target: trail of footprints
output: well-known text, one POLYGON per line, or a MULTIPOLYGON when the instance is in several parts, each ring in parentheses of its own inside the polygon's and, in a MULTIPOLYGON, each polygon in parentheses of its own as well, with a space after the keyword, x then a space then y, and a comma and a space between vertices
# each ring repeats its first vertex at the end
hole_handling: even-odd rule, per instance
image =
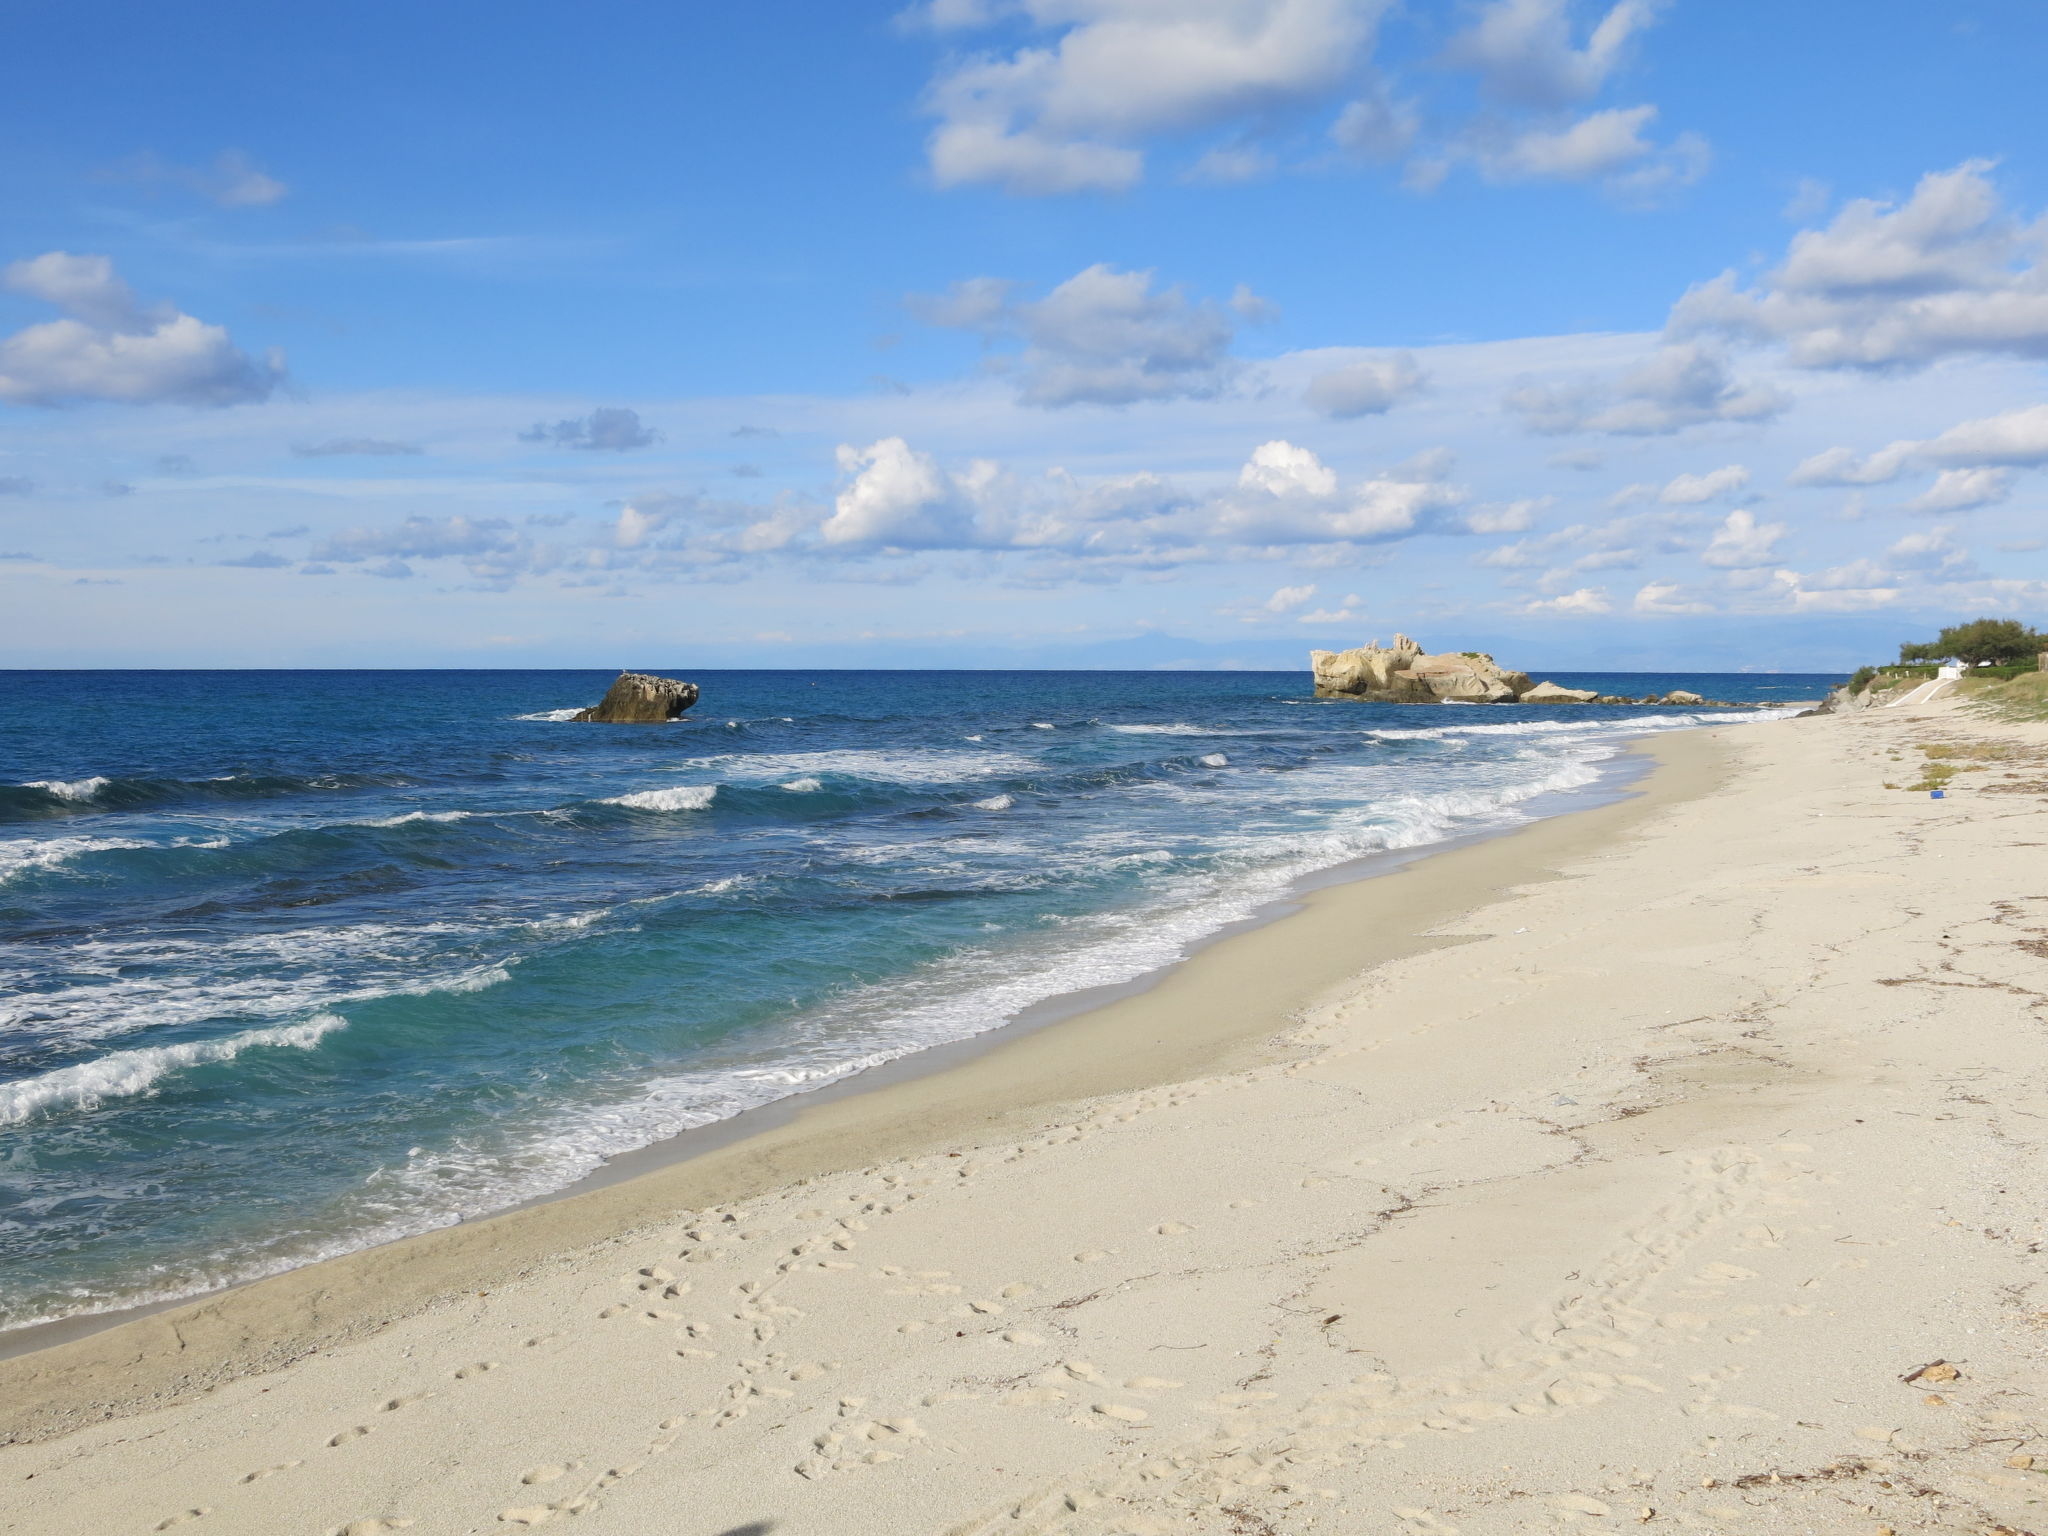
MULTIPOLYGON (((1177 1106, 1214 1085, 1188 1085, 1172 1093, 1113 1103, 1005 1149, 932 1157, 865 1171, 868 1187, 843 1196, 844 1216, 813 1208, 795 1214, 810 1230, 776 1253, 763 1272, 730 1285, 724 1305, 703 1305, 695 1281, 675 1266, 724 1266, 771 1234, 767 1227, 746 1228, 741 1208, 713 1208, 680 1232, 687 1245, 620 1278, 632 1297, 597 1309, 596 1319, 668 1330, 678 1361, 708 1366, 730 1358, 730 1377, 696 1408, 663 1418, 634 1454, 593 1475, 583 1461, 541 1462, 519 1474, 520 1501, 498 1509, 497 1522, 525 1528, 589 1511, 612 1488, 673 1447, 692 1426, 716 1432, 770 1407, 789 1417, 828 1413, 828 1426, 805 1432, 808 1443, 790 1470, 808 1479, 885 1465, 930 1444, 930 1432, 909 1412, 872 1411, 865 1397, 829 1395, 807 1405, 797 1399, 840 1367, 836 1360, 797 1359, 767 1347, 805 1312, 777 1297, 777 1288, 796 1276, 858 1275, 861 1236, 908 1203, 970 1182, 989 1166, 1086 1138, 1160 1108, 1177 1106), (540 1502, 532 1496, 567 1481, 568 1488, 540 1502)), ((925 1298, 948 1305, 945 1314, 896 1324, 899 1334, 978 1328, 1008 1346, 1038 1350, 1047 1340, 1029 1329, 1000 1326, 1010 1306, 1027 1302, 1034 1288, 1021 1280, 972 1297, 949 1271, 883 1263, 868 1274, 890 1296, 925 1298)), ((1017 1407, 1054 1407, 1078 1420, 1129 1428, 1150 1418, 1142 1400, 1177 1389, 1182 1383, 1152 1376, 1113 1382, 1084 1361, 1065 1361, 1037 1374, 1031 1385, 1004 1393, 997 1401, 1017 1407)), ((325 1536, 378 1536, 412 1526, 410 1517, 384 1513, 331 1527, 325 1536)), ((377 1432, 373 1421, 348 1425, 325 1440, 324 1449, 342 1451, 377 1432)), ((237 1481, 252 1485, 307 1465, 302 1457, 251 1470, 237 1481)), ((503 1367, 501 1360, 479 1360, 454 1368, 447 1379, 464 1384, 503 1367)), ((441 1394, 423 1389, 387 1398, 377 1412, 396 1413, 441 1394)), ((1145 1239, 1178 1238, 1196 1230, 1190 1223, 1166 1219, 1142 1231, 1145 1239)), ((194 1506, 159 1521, 155 1530, 173 1529, 215 1514, 212 1506, 194 1506)), ((976 1399, 975 1392, 941 1391, 924 1399, 926 1409, 976 1399)), ((1082 1266, 1114 1258, 1114 1250, 1086 1249, 1071 1255, 1082 1266)), ((522 1340, 532 1349, 566 1336, 549 1331, 522 1340)))

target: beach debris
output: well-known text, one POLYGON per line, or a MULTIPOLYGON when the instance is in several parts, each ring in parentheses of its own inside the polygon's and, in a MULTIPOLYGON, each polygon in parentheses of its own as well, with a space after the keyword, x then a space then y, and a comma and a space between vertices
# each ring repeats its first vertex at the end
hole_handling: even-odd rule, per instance
POLYGON ((1910 1384, 1952 1382, 1959 1379, 1961 1374, 1957 1367, 1943 1359, 1937 1359, 1918 1367, 1903 1376, 1901 1380, 1910 1384))
POLYGON ((573 722, 610 723, 664 723, 681 715, 698 701, 699 691, 694 683, 656 675, 622 671, 599 703, 570 717, 573 722))

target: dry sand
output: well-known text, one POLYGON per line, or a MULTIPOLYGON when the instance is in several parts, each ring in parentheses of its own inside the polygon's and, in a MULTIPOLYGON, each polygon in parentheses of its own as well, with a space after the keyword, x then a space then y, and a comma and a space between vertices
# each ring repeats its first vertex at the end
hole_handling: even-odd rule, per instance
POLYGON ((1381 1532, 1426 1536, 1633 1525, 1731 1533, 2048 1531, 2048 1307, 2041 1250, 2048 1167, 2048 727, 1990 726, 1940 706, 1701 731, 1660 742, 1649 794, 1315 895, 1298 915, 1207 949, 1146 994, 1014 1040, 957 1068, 821 1106, 759 1136, 617 1186, 308 1269, 7 1362, 1 1369, 0 1530, 37 1533, 462 1533, 562 1524, 579 1531, 720 1536, 1381 1532), (1909 793, 1925 741, 2015 753, 1958 776, 1945 800, 1909 793))

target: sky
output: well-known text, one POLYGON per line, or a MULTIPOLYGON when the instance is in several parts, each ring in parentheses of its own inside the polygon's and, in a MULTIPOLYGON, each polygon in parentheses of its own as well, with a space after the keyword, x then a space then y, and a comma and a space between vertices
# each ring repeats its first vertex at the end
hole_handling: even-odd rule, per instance
POLYGON ((1537 670, 1845 670, 1980 613, 2048 622, 2048 107, 2038 85, 2048 14, 2028 0, 1594 0, 758 0, 748 5, 357 0, 347 7, 14 1, 0 64, 0 667, 1281 667, 1397 632, 1537 670))

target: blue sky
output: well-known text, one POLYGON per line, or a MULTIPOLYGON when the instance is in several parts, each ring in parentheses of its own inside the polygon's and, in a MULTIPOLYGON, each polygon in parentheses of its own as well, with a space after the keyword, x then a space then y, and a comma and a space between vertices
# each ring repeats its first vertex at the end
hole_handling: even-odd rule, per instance
POLYGON ((11 8, 0 90, 0 651, 7 665, 1299 665, 1307 649, 1407 632, 1540 667, 1845 667, 1979 611, 2048 619, 2044 118, 2036 80, 2048 18, 2016 0, 1783 6, 1660 0, 928 0, 922 4, 272 6, 27 4, 11 8))

